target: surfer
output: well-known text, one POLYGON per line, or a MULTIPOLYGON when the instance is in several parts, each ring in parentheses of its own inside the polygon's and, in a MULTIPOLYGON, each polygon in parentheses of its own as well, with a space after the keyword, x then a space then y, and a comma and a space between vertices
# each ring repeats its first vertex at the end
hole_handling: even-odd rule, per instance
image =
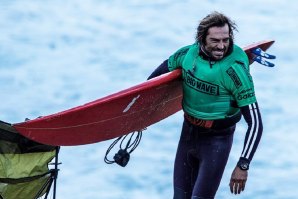
POLYGON ((260 141, 263 129, 261 116, 255 94, 253 82, 252 78, 249 72, 249 61, 246 54, 241 48, 234 44, 234 35, 233 31, 236 30, 236 24, 223 14, 217 12, 213 12, 201 20, 197 28, 195 43, 181 48, 166 60, 150 75, 148 79, 155 77, 167 72, 180 68, 182 69, 183 88, 183 99, 182 103, 184 114, 184 120, 180 139, 177 150, 174 169, 174 199, 210 199, 214 198, 219 186, 229 155, 232 144, 236 123, 240 121, 242 114, 247 124, 247 128, 242 152, 236 166, 232 173, 229 186, 232 194, 239 194, 244 190, 248 175, 249 166, 260 141))

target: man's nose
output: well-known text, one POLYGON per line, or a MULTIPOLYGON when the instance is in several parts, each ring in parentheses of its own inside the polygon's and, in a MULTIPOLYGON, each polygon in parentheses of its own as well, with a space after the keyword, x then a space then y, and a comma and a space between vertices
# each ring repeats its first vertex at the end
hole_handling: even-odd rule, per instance
POLYGON ((224 43, 221 41, 220 41, 217 46, 219 49, 224 49, 224 43))

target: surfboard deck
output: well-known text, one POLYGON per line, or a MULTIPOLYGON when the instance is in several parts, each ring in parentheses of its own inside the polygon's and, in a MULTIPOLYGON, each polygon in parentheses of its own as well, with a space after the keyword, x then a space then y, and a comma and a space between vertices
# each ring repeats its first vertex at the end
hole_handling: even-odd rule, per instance
MULTIPOLYGON (((143 129, 166 118, 171 115, 181 110, 182 90, 181 70, 176 70, 152 79, 132 87, 102 98, 74 108, 39 118, 11 125, 21 134, 30 139, 40 143, 56 146, 67 146, 89 144, 98 142, 110 139, 143 129)), ((251 53, 251 50, 260 47, 264 52, 274 43, 273 39, 268 41, 263 41, 252 44, 243 48, 252 63, 255 55, 251 53)))

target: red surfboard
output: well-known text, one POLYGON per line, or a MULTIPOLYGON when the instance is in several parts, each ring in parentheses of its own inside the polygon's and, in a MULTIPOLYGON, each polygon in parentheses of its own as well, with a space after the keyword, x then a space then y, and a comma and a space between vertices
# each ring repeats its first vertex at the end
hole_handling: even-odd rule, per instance
MULTIPOLYGON (((175 70, 175 71, 162 75, 140 84, 86 104, 65 111, 20 123, 13 124, 13 127, 21 134, 30 139, 40 143, 57 146, 65 146, 89 144, 98 142, 110 139, 143 129, 181 110, 182 91, 181 74, 181 70, 175 70)), ((243 48, 247 54, 251 64, 255 55, 251 52, 252 49, 261 48, 264 52, 275 42, 271 40, 255 43, 243 48)))

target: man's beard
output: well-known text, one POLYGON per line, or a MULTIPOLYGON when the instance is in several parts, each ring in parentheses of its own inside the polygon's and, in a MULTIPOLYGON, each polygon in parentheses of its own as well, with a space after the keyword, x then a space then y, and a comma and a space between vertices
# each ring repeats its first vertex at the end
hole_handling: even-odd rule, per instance
POLYGON ((222 51, 223 51, 223 56, 220 58, 214 57, 211 52, 208 51, 205 47, 205 45, 202 45, 201 47, 200 54, 204 57, 202 58, 207 59, 211 61, 218 61, 231 54, 233 49, 233 40, 231 40, 229 45, 228 47, 223 49, 214 48, 210 51, 217 51, 215 50, 222 51))

